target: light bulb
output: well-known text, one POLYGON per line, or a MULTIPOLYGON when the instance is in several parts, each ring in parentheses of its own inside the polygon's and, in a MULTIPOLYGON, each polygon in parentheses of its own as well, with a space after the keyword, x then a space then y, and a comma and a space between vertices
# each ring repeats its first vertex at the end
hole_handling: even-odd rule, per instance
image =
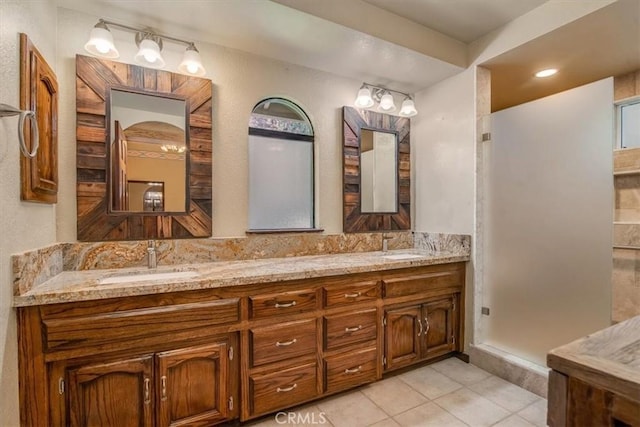
POLYGON ((403 101, 399 115, 405 117, 411 117, 416 115, 417 114, 417 110, 415 108, 414 102, 412 99, 408 98, 403 101))
POLYGON ((194 74, 198 71, 198 65, 193 63, 189 63, 188 65, 187 63, 187 69, 189 73, 194 74))
POLYGON ((393 96, 387 91, 382 97, 380 101, 379 108, 379 110, 386 112, 391 112, 395 111, 396 107, 394 103, 393 96))
POLYGON ((354 105, 359 108, 370 108, 374 103, 373 98, 372 100, 370 89, 366 88, 367 87, 362 87, 358 92, 357 99, 354 101, 354 105))
POLYGON ((110 44, 104 40, 100 40, 95 43, 95 46, 96 50, 102 54, 105 54, 109 52, 110 48, 110 44))

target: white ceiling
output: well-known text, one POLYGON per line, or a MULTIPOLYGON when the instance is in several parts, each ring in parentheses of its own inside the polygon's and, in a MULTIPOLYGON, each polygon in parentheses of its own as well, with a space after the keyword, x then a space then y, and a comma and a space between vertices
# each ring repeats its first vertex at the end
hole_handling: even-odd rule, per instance
MULTIPOLYGON (((463 70, 462 66, 449 63, 398 44, 347 27, 276 2, 259 0, 58 0, 59 6, 83 12, 124 24, 136 26, 148 26, 161 33, 192 40, 212 43, 299 65, 340 75, 410 93, 416 92, 463 70)), ((358 4, 358 0, 340 0, 358 4)), ((339 6, 340 2, 333 2, 333 6, 339 6)))
POLYGON ((365 2, 376 6, 466 43, 471 42, 545 3, 548 0, 364 0, 365 2))
MULTIPOLYGON (((404 92, 415 93, 462 71, 468 64, 468 42, 491 32, 546 2, 541 0, 105 0, 57 0, 59 6, 84 12, 99 17, 139 27, 150 27, 159 32, 201 43, 206 42, 379 85, 404 92)), ((587 82, 620 72, 621 66, 605 68, 597 64, 622 64, 628 68, 638 63, 638 0, 617 0, 611 9, 619 11, 613 15, 604 8, 566 28, 560 28, 505 54, 486 64, 495 74, 494 82, 501 93, 521 95, 529 83, 532 65, 539 65, 552 56, 573 59, 566 69, 579 67, 580 81, 587 82), (595 58, 610 58, 614 50, 620 52, 613 61, 594 61, 595 58), (581 49, 573 48, 588 39, 587 47, 581 49), (586 71, 597 68, 597 73, 591 76, 586 71), (606 43, 596 43, 601 37, 606 43), (511 62, 519 67, 508 67, 511 62), (581 61, 574 60, 579 54, 581 61)), ((560 14, 563 1, 588 1, 584 0, 552 0, 560 14)), ((514 105, 512 100, 504 100, 504 104, 514 105)), ((570 85, 579 80, 572 77, 570 85)))

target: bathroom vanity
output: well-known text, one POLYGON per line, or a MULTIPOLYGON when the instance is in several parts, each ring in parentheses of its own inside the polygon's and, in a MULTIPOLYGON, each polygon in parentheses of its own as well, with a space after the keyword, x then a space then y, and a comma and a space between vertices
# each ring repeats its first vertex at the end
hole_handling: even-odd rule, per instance
POLYGON ((14 300, 18 313, 21 418, 24 426, 105 425, 205 426, 231 420, 244 421, 380 379, 385 373, 422 362, 458 354, 462 350, 465 268, 466 255, 429 255, 415 251, 399 254, 375 252, 212 263, 160 268, 154 273, 132 270, 102 270, 63 272, 14 300))

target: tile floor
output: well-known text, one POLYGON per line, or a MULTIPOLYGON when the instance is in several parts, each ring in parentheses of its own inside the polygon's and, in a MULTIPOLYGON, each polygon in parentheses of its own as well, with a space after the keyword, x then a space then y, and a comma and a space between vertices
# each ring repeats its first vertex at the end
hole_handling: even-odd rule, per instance
POLYGON ((309 404, 287 410, 284 414, 268 416, 247 424, 253 427, 307 425, 343 427, 431 426, 438 427, 494 426, 499 427, 546 427, 546 400, 530 392, 486 372, 473 365, 465 363, 453 357, 440 362, 416 369, 396 376, 309 404))

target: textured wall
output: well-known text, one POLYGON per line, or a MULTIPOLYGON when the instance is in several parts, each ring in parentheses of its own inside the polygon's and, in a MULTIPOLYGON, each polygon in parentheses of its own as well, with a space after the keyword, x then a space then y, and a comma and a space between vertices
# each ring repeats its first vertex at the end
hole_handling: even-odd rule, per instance
MULTIPOLYGON (((12 289, 10 254, 27 249, 44 246, 55 242, 56 213, 53 205, 20 202, 20 165, 17 132, 17 117, 0 118, 0 198, 2 205, 0 209, 0 319, 0 402, 0 425, 10 427, 19 426, 18 398, 16 319, 15 310, 11 307, 12 289)), ((4 0, 0 2, 0 72, 2 79, 0 86, 0 102, 19 107, 19 32, 26 33, 54 70, 56 66, 56 11, 53 0, 32 1, 4 0)))

